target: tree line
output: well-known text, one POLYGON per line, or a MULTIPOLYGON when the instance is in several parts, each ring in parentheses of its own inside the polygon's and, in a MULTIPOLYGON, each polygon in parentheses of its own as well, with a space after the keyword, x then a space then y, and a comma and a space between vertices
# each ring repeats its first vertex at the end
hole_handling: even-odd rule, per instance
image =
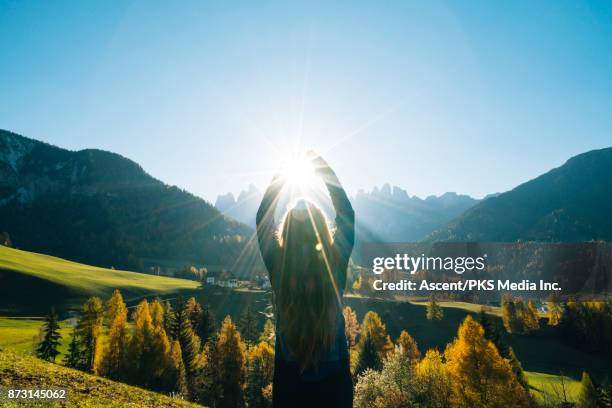
MULTIPOLYGON (((184 302, 178 299, 174 308, 170 302, 156 299, 150 302, 145 299, 139 303, 131 315, 131 322, 128 322, 128 310, 119 291, 115 290, 112 296, 104 303, 97 297, 90 298, 83 305, 64 360, 66 366, 137 386, 214 407, 271 407, 271 397, 274 354, 274 328, 272 322, 268 320, 261 335, 261 340, 245 342, 230 316, 226 316, 217 331, 212 313, 193 298, 184 302)), ((60 340, 58 316, 52 311, 46 319, 37 353, 40 358, 52 361, 57 357, 60 340)))
MULTIPOLYGON (((179 299, 173 304, 158 299, 141 301, 130 316, 120 293, 117 289, 104 304, 98 297, 90 298, 82 307, 64 362, 67 366, 214 407, 271 407, 274 360, 274 325, 269 319, 259 333, 254 312, 248 307, 237 327, 228 315, 217 330, 211 311, 191 297, 185 302, 179 299)), ((414 338, 404 329, 394 343, 387 333, 386 326, 377 313, 368 310, 360 323, 351 307, 344 307, 343 312, 354 378, 356 407, 500 407, 571 406, 557 401, 541 402, 532 397, 529 385, 517 356, 506 341, 509 320, 504 318, 502 323, 483 308, 476 318, 468 315, 458 329, 456 338, 442 351, 431 349, 422 354, 414 338)), ((52 311, 47 318, 37 351, 39 357, 52 361, 57 357, 60 341, 58 316, 52 311)), ((610 388, 593 382, 584 372, 577 404, 579 408, 599 407, 610 401, 610 388)), ((428 310, 433 320, 441 318, 439 305, 432 297, 428 310)), ((536 306, 520 307, 513 299, 514 310, 522 310, 521 319, 536 306)), ((525 323, 513 323, 518 332, 524 331, 525 323)), ((557 324, 562 324, 567 309, 563 308, 557 324)))

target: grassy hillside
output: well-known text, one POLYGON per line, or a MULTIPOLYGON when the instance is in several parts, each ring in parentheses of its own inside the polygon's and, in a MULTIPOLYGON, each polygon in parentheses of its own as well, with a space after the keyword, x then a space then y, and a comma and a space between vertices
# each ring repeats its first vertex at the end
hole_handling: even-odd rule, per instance
MULTIPOLYGON (((35 345, 38 341, 39 333, 44 321, 39 318, 10 318, 0 317, 0 349, 8 349, 23 353, 32 353, 35 349, 35 345)), ((61 345, 59 349, 61 353, 60 358, 67 350, 72 330, 66 321, 60 322, 61 345)))
POLYGON ((3 314, 12 313, 22 314, 28 312, 40 315, 47 312, 51 306, 62 309, 79 307, 86 297, 94 295, 108 298, 115 288, 119 288, 127 302, 146 296, 162 295, 198 289, 199 283, 193 281, 96 267, 69 261, 59 258, 0 246, 0 310, 3 314))
MULTIPOLYGON (((45 362, 36 358, 0 349, 0 387, 22 388, 67 388, 67 399, 64 406, 71 407, 198 407, 198 405, 175 399, 156 393, 91 375, 55 364, 45 362)), ((21 405, 4 401, 0 398, 0 405, 4 407, 16 407, 21 405)))

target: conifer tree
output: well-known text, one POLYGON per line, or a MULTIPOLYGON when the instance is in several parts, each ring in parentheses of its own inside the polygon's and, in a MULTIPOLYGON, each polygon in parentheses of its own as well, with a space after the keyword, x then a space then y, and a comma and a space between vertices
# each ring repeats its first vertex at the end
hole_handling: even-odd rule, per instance
POLYGON ((446 367, 453 384, 453 406, 502 407, 526 407, 529 403, 529 397, 527 392, 518 382, 509 362, 501 357, 492 342, 485 338, 483 328, 468 315, 460 326, 455 340, 448 345, 445 351, 446 367))
POLYGON ((361 349, 359 353, 358 360, 355 372, 355 376, 360 375, 368 369, 372 369, 378 371, 382 369, 382 362, 381 357, 377 349, 375 340, 372 335, 366 334, 361 336, 361 349))
POLYGON ((250 349, 248 357, 246 389, 246 401, 249 407, 254 407, 263 408, 268 407, 268 401, 265 395, 265 388, 272 383, 273 376, 274 350, 267 342, 262 342, 250 349))
POLYGON ((556 326, 559 324, 563 311, 559 297, 553 294, 548 301, 548 313, 547 311, 548 319, 548 325, 552 326, 556 326))
POLYGON ((257 322, 256 317, 252 310, 252 309, 249 305, 243 314, 239 323, 239 330, 243 339, 246 343, 248 345, 256 341, 257 339, 257 322))
POLYGON ((164 311, 163 306, 160 300, 157 298, 151 302, 150 307, 150 312, 153 326, 157 328, 165 329, 164 320, 164 311))
POLYGON ((427 311, 426 315, 428 320, 442 320, 443 316, 443 310, 442 308, 437 301, 435 297, 436 296, 431 296, 429 302, 427 306, 427 311))
POLYGON ((115 289, 112 295, 106 303, 105 308, 105 320, 106 324, 110 327, 112 323, 115 319, 117 315, 122 314, 127 315, 127 309, 122 296, 119 290, 115 289))
POLYGON ((274 346, 275 344, 275 328, 274 324, 271 319, 267 319, 264 325, 264 327, 260 336, 259 339, 260 342, 267 342, 269 345, 274 346))
POLYGON ((102 329, 104 314, 104 310, 102 302, 98 297, 91 297, 83 306, 81 314, 77 327, 78 336, 82 348, 84 369, 89 371, 93 370, 99 351, 98 349, 101 345, 99 340, 102 333, 102 329))
POLYGON ((207 305, 203 305, 202 310, 199 327, 197 328, 196 333, 204 343, 208 341, 215 336, 216 332, 216 325, 215 318, 210 309, 207 305))
POLYGON ((240 333, 228 315, 223 322, 219 332, 216 346, 219 360, 220 387, 222 391, 222 394, 220 406, 225 407, 237 408, 244 406, 244 399, 243 388, 245 377, 245 346, 241 339, 240 333))
POLYGON ((188 378, 191 378, 196 368, 196 361, 201 349, 201 342, 199 337, 193 331, 191 322, 188 315, 188 310, 185 308, 181 310, 177 310, 176 317, 176 322, 178 330, 177 339, 181 346, 183 362, 184 363, 188 378))
POLYGON ((356 313, 347 305, 343 310, 343 314, 345 322, 345 334, 350 348, 354 348, 357 343, 357 338, 359 331, 359 325, 356 313))
POLYGON ((402 330, 398 339, 397 343, 404 355, 410 362, 415 363, 420 359, 421 354, 419 350, 416 342, 412 336, 406 331, 402 330))
POLYGON ((102 373, 109 378, 117 380, 125 380, 127 373, 128 358, 127 354, 129 345, 129 341, 127 323, 127 309, 122 297, 117 289, 107 304, 107 318, 112 319, 109 323, 110 325, 108 337, 108 345, 103 356, 101 366, 102 373))
POLYGON ((513 372, 516 378, 519 383, 523 388, 529 392, 529 385, 521 364, 513 350, 512 347, 509 347, 508 352, 508 359, 510 363, 513 372))
POLYGON ((163 301, 164 313, 164 328, 167 334, 171 339, 176 340, 177 336, 176 319, 176 315, 174 309, 169 301, 163 301))
POLYGON ((496 319, 488 313, 485 307, 482 307, 478 315, 478 321, 483 328, 485 337, 489 340, 493 342, 501 356, 505 358, 509 358, 509 347, 506 338, 505 332, 496 319))
POLYGON ((384 358, 387 354, 393 350, 393 344, 387 334, 385 326, 377 313, 372 311, 368 311, 365 316, 361 325, 360 336, 360 348, 364 347, 365 339, 369 337, 374 344, 380 358, 384 358))
POLYGON ((61 336, 59 332, 60 328, 57 314, 53 308, 52 308, 49 314, 45 317, 45 322, 43 326, 43 336, 42 340, 38 346, 36 353, 39 358, 49 361, 55 361, 55 359, 59 353, 58 347, 59 347, 61 336))
POLYGON ((525 309, 524 308, 524 313, 523 322, 524 320, 523 328, 526 333, 539 329, 539 315, 537 309, 533 300, 529 300, 525 309))
POLYGON ((201 322, 202 312, 202 308, 200 304, 196 300, 194 297, 188 299, 185 305, 185 309, 189 320, 192 326, 192 328, 196 333, 201 322))
POLYGON ((173 375, 170 377, 169 382, 171 386, 171 391, 178 394, 185 399, 189 397, 189 392, 187 375, 182 358, 182 352, 178 340, 174 340, 171 346, 171 362, 173 369, 173 375))
POLYGON ((583 372, 580 384, 580 387, 577 398, 576 405, 577 408, 598 408, 600 405, 599 394, 590 377, 587 372, 583 372))
POLYGON ((415 399, 424 403, 419 407, 430 408, 442 408, 451 407, 452 389, 452 384, 445 366, 443 362, 441 353, 437 350, 433 349, 429 349, 423 359, 416 364, 415 369, 415 383, 414 387, 416 392, 415 399))
POLYGON ((71 342, 69 343, 68 352, 64 358, 64 364, 68 367, 78 369, 82 369, 82 352, 76 329, 73 330, 71 342))

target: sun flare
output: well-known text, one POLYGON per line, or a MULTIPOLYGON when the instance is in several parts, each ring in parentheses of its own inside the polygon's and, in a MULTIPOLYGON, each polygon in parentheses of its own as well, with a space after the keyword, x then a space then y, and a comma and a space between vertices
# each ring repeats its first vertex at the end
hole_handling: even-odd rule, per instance
POLYGON ((294 189, 306 190, 313 187, 317 181, 314 167, 310 159, 309 159, 304 155, 293 155, 285 160, 281 168, 281 175, 288 186, 294 189))

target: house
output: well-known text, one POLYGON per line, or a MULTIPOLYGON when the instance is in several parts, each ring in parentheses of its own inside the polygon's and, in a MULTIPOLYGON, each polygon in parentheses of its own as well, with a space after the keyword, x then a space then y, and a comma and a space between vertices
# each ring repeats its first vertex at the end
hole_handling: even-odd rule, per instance
POLYGON ((214 285, 218 284, 220 273, 218 272, 209 271, 206 275, 205 283, 208 285, 214 285))
POLYGON ((237 288, 238 286, 238 280, 231 272, 225 271, 217 278, 217 286, 231 288, 237 288))

